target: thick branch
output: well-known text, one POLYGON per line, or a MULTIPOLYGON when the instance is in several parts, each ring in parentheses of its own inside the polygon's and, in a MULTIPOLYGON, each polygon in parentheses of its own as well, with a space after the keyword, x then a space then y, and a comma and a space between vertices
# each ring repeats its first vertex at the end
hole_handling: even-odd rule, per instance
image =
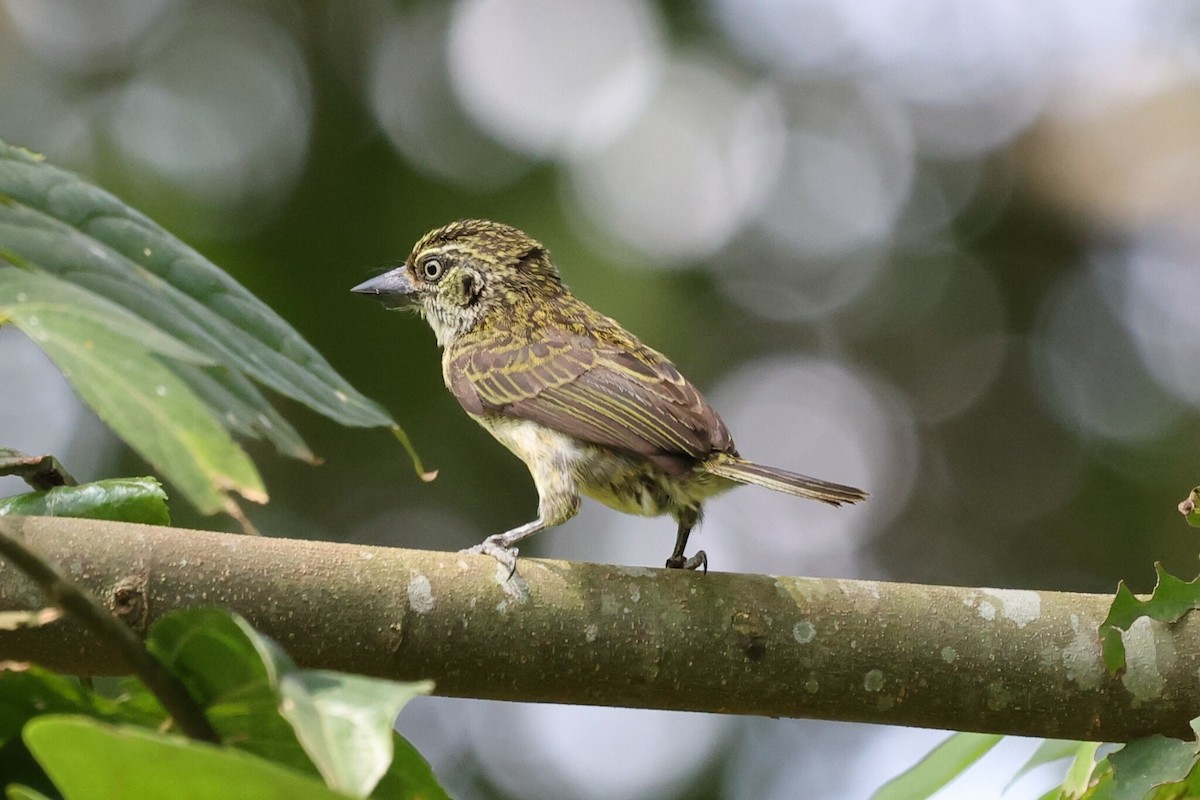
MULTIPOLYGON (((444 695, 837 719, 1077 739, 1119 741, 1156 732, 1187 736, 1189 719, 1200 713, 1200 624, 1192 614, 1173 626, 1142 619, 1127 635, 1129 669, 1121 679, 1106 675, 1095 633, 1110 604, 1108 596, 661 570, 522 559, 517 578, 505 583, 503 568, 487 557, 243 536, 71 519, 31 518, 17 522, 25 539, 140 630, 171 609, 215 604, 232 608, 282 644, 300 664, 402 679, 433 678, 444 695)), ((70 673, 110 673, 123 669, 120 658, 66 619, 41 628, 0 632, 0 658, 33 660, 70 673)), ((0 564, 0 610, 38 607, 38 591, 11 566, 0 564)))
POLYGON ((88 593, 62 577, 53 567, 22 542, 14 524, 0 518, 0 556, 31 579, 50 602, 67 612, 87 630, 114 650, 126 668, 137 675, 187 735, 200 740, 215 743, 221 741, 219 736, 180 680, 155 659, 131 630, 103 607, 88 593))

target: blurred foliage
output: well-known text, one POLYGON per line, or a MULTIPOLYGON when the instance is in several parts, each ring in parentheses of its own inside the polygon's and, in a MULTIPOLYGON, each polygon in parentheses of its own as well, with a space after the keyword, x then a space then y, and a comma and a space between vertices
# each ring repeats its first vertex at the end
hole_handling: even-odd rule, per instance
POLYGON ((282 319, 197 253, 115 197, 0 140, 0 255, 9 266, 0 268, 0 325, 10 323, 25 333, 53 359, 83 399, 135 450, 178 485, 184 496, 204 514, 224 510, 240 517, 232 493, 263 503, 267 497, 253 464, 229 433, 269 440, 280 453, 311 462, 315 458, 295 431, 250 382, 252 378, 346 425, 397 427, 384 411, 349 385, 282 319))
MULTIPOLYGON (((1196 797, 1200 789, 1200 758, 1195 741, 1183 741, 1155 735, 1115 747, 1104 746, 1105 754, 1099 756, 1100 744, 1046 739, 1009 782, 1008 787, 1037 767, 1071 759, 1066 776, 1061 785, 1051 789, 1042 796, 1042 800, 1172 800, 1196 797)), ((964 772, 992 749, 1001 737, 979 734, 959 733, 951 736, 918 764, 880 789, 870 800, 924 800, 964 772)), ((1200 726, 1200 720, 1195 720, 1192 728, 1200 726)))
POLYGON ((29 665, 13 665, 0 672, 0 780, 8 790, 24 785, 52 798, 146 798, 172 795, 251 798, 268 796, 418 798, 433 800, 446 797, 423 758, 392 730, 392 719, 408 700, 431 689, 428 683, 403 684, 326 671, 298 670, 284 652, 237 616, 214 608, 167 614, 151 628, 146 643, 168 669, 185 683, 223 738, 220 746, 190 740, 173 731, 170 719, 143 685, 132 679, 125 680, 115 698, 81 685, 78 681, 29 665))

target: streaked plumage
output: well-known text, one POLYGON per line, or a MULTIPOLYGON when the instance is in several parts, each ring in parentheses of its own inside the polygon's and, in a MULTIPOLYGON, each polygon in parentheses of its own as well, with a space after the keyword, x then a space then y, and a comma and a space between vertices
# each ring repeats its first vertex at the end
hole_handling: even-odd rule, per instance
POLYGON ((512 227, 481 220, 465 220, 431 231, 418 242, 404 265, 354 288, 357 293, 376 295, 390 305, 412 304, 428 319, 443 350, 444 382, 466 411, 528 465, 539 491, 539 517, 532 522, 488 539, 474 550, 488 553, 515 569, 516 543, 540 530, 564 522, 578 511, 580 492, 627 513, 647 515, 671 514, 678 522, 677 542, 667 567, 706 566, 703 550, 689 559, 682 556, 689 533, 700 518, 703 500, 742 482, 837 505, 866 498, 861 490, 749 462, 740 457, 720 416, 665 356, 648 347, 614 321, 581 302, 564 286, 543 245, 512 227))

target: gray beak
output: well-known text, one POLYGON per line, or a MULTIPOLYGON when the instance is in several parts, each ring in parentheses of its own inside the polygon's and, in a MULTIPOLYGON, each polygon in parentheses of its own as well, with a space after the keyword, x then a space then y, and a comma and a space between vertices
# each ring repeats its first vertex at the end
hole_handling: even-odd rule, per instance
POLYGON ((354 287, 349 291, 353 293, 375 297, 387 307, 392 308, 408 305, 415 301, 416 288, 409 276, 406 266, 402 266, 377 276, 354 287))

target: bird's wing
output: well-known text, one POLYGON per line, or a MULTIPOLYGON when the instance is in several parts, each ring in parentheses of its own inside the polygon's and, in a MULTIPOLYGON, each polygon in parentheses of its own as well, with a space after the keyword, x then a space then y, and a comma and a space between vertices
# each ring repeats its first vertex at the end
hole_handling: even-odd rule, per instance
POLYGON ((652 459, 668 469, 682 468, 684 462, 733 449, 732 439, 720 418, 704 398, 665 357, 636 341, 608 346, 591 336, 549 330, 530 343, 513 342, 506 346, 472 347, 452 356, 447 365, 448 386, 465 409, 473 414, 492 414, 533 421, 579 439, 652 459))

